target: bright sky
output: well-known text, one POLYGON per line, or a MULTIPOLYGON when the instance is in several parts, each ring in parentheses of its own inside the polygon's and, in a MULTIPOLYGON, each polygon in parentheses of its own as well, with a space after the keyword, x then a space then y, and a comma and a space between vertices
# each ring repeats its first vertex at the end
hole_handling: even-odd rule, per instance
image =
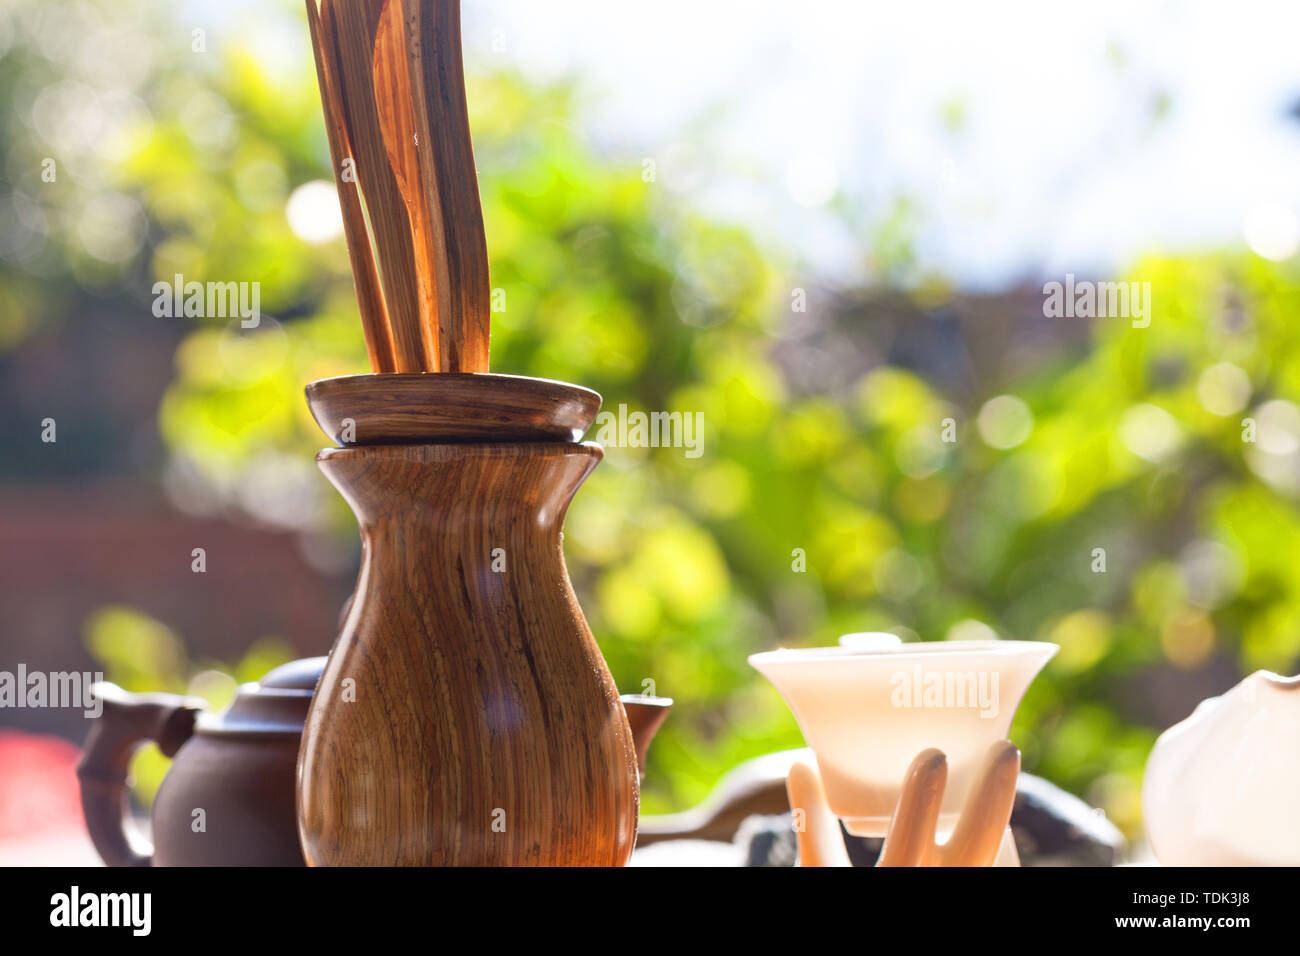
POLYGON ((577 73, 590 91, 589 134, 617 155, 656 158, 663 184, 716 213, 743 221, 822 270, 846 278, 863 277, 862 251, 895 197, 906 193, 917 207, 920 265, 978 287, 1035 275, 1101 272, 1120 267, 1143 249, 1243 242, 1277 257, 1293 251, 1300 236, 1300 123, 1286 114, 1300 99, 1300 5, 1291 2, 1017 3, 724 0, 464 0, 466 56, 470 70, 509 63, 539 78, 577 73), (943 122, 944 112, 962 117, 959 133, 943 122))

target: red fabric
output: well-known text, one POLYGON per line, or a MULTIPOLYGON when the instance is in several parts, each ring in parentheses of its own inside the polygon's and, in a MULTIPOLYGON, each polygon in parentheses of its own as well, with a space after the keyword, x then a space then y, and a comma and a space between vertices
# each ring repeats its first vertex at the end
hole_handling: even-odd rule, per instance
POLYGON ((81 749, 57 737, 0 729, 0 840, 33 837, 45 834, 84 828, 76 770, 81 749))

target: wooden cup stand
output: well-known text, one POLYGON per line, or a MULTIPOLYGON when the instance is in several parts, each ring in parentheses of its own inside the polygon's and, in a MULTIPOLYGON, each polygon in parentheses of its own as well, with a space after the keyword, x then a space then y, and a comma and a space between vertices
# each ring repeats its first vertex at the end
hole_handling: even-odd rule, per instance
MULTIPOLYGON (((935 840, 948 775, 947 756, 936 748, 926 748, 914 758, 905 775, 877 863, 878 867, 965 867, 1020 866, 1010 823, 1020 766, 1020 752, 1008 739, 994 742, 983 756, 971 793, 962 808, 958 822, 942 844, 935 840)), ((787 779, 787 792, 794 817, 800 867, 851 867, 839 822, 830 807, 816 763, 801 758, 792 763, 787 779)))
POLYGON ((487 257, 465 106, 456 0, 307 0, 335 170, 355 156, 356 182, 337 177, 373 374, 320 380, 306 388, 312 414, 338 446, 321 451, 316 460, 358 517, 364 553, 356 591, 307 716, 298 765, 298 825, 306 861, 314 865, 623 865, 633 849, 638 809, 638 759, 627 716, 568 580, 560 532, 569 501, 603 455, 599 445, 579 442, 599 408, 600 396, 577 385, 487 373, 488 307, 487 257))

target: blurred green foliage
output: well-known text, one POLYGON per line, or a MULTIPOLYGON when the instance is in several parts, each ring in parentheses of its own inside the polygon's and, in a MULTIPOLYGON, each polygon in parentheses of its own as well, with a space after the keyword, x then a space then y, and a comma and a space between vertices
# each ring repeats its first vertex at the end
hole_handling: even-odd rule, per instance
MULTIPOLYGON (((694 460, 673 449, 613 449, 576 499, 566 525, 565 549, 578 593, 621 689, 673 696, 678 704, 652 750, 644 806, 650 813, 697 803, 724 771, 747 757, 803 743, 786 705, 746 663, 747 654, 778 645, 827 644, 846 631, 894 630, 910 638, 1001 636, 1056 641, 1062 650, 1029 692, 1013 732, 1029 768, 1097 802, 1133 833, 1142 765, 1157 731, 1133 704, 1153 672, 1174 682, 1208 668, 1293 670, 1300 653, 1300 567, 1289 557, 1300 545, 1300 332, 1294 324, 1300 284, 1295 262, 1273 264, 1235 251, 1145 259, 1131 273, 1155 289, 1155 320, 1143 330, 1115 320, 1090 321, 1087 348, 1054 352, 1029 373, 970 397, 906 368, 879 363, 846 388, 793 389, 774 357, 786 332, 794 280, 741 230, 703 219, 641 177, 640 158, 598 155, 575 129, 575 89, 533 89, 512 74, 474 76, 469 93, 494 285, 505 291, 506 310, 493 315, 493 370, 577 382, 603 392, 607 407, 704 413, 704 455, 694 460)), ((171 24, 178 53, 155 52, 122 106, 124 141, 88 158, 69 157, 71 188, 57 201, 20 176, 12 182, 11 208, 45 210, 40 251, 6 260, 0 340, 19 341, 30 315, 60 315, 60 278, 139 304, 139 322, 160 321, 147 310, 151 282, 172 277, 262 282, 263 328, 195 323, 176 355, 175 379, 158 413, 170 450, 218 487, 251 480, 266 456, 308 461, 322 442, 301 398, 306 381, 366 369, 343 240, 311 245, 292 234, 284 209, 294 187, 331 174, 303 24, 297 70, 285 72, 228 37, 198 60, 171 24), (102 238, 120 226, 87 223, 88 209, 140 217, 129 256, 102 238)), ((32 170, 57 143, 25 116, 52 83, 96 103, 74 65, 36 52, 50 5, 18 0, 15 44, 0 63, 0 88, 16 105, 4 133, 11 169, 32 170)), ((176 636, 119 608, 91 623, 91 645, 129 687, 188 687, 194 675, 176 636)), ((102 29, 140 29, 145 4, 94 5, 102 29)), ((319 519, 350 543, 356 527, 341 500, 319 519)))

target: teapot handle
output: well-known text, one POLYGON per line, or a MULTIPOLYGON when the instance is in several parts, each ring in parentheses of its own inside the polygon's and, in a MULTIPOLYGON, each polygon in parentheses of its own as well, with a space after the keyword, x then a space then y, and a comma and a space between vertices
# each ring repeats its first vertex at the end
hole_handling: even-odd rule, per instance
POLYGON ((92 686, 93 698, 102 701, 102 712, 90 731, 77 772, 80 783, 82 807, 88 831, 99 855, 108 866, 149 866, 152 860, 152 848, 129 835, 124 816, 124 799, 130 759, 141 743, 154 741, 165 756, 172 757, 193 732, 196 718, 204 703, 200 700, 169 694, 134 694, 108 682, 98 682, 92 686))

